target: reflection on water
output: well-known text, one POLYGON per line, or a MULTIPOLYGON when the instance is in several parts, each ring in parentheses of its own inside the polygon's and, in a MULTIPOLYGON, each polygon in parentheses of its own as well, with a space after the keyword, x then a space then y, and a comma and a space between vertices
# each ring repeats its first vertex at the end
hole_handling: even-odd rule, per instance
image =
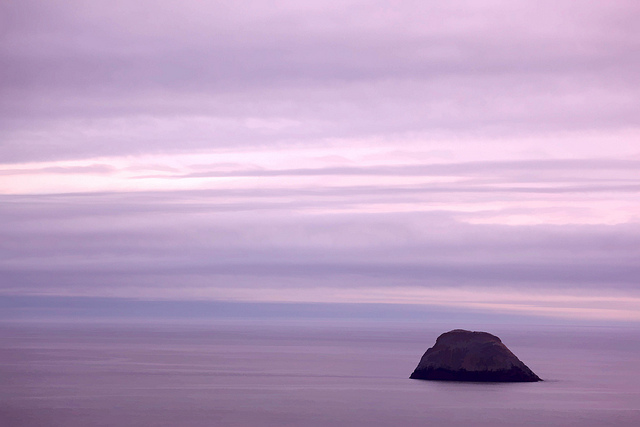
POLYGON ((494 326, 488 330, 500 336, 508 347, 546 381, 540 383, 494 384, 430 382, 407 379, 422 354, 445 329, 432 325, 330 325, 252 324, 239 322, 205 326, 4 326, 0 327, 0 425, 7 426, 179 426, 267 426, 298 425, 303 426, 482 425, 640 425, 640 371, 636 369, 640 352, 640 335, 637 330, 625 328, 576 329, 541 327, 524 331, 494 326))

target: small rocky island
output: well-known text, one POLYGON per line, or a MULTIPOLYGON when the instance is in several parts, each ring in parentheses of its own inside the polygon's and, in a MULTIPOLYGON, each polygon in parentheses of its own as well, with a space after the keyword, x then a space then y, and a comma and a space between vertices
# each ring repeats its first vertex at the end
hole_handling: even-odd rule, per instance
POLYGON ((477 332, 458 329, 442 334, 438 337, 434 346, 426 351, 410 378, 426 380, 491 382, 534 382, 543 381, 512 353, 501 341, 498 337, 486 332, 477 332))

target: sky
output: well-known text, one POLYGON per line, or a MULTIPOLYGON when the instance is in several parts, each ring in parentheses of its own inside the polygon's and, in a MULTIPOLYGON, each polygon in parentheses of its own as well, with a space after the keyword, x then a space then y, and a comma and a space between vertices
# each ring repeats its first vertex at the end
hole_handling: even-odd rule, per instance
POLYGON ((0 3, 0 295, 6 307, 29 298, 183 302, 300 304, 389 305, 396 312, 417 307, 500 315, 504 319, 532 318, 640 322, 640 26, 640 4, 634 0, 590 1, 279 1, 206 2, 193 0, 71 0, 63 2, 27 0, 0 3))

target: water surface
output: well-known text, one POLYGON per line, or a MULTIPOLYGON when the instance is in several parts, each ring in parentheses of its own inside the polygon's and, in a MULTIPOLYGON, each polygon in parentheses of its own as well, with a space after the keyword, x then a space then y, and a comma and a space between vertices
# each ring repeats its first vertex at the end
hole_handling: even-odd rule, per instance
POLYGON ((0 348, 0 415, 3 426, 279 426, 384 426, 397 425, 464 426, 523 425, 602 426, 640 425, 640 332, 623 327, 595 328, 490 326, 481 329, 499 335, 508 347, 545 381, 540 383, 500 384, 433 382, 407 379, 424 352, 446 328, 441 325, 391 324, 266 323, 233 321, 206 325, 177 326, 157 325, 17 325, 0 327, 3 338, 0 348))

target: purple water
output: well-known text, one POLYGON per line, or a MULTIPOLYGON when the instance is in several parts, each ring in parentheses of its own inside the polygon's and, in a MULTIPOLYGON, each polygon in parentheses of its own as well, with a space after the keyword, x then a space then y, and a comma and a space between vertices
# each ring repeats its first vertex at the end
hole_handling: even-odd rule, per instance
POLYGON ((492 426, 496 425, 609 426, 640 425, 640 332, 636 329, 622 327, 596 328, 486 326, 479 329, 499 335, 505 344, 545 381, 540 383, 496 384, 430 382, 407 379, 423 353, 451 325, 381 324, 276 324, 230 322, 204 326, 60 325, 28 325, 0 326, 0 426, 395 426, 492 426))

